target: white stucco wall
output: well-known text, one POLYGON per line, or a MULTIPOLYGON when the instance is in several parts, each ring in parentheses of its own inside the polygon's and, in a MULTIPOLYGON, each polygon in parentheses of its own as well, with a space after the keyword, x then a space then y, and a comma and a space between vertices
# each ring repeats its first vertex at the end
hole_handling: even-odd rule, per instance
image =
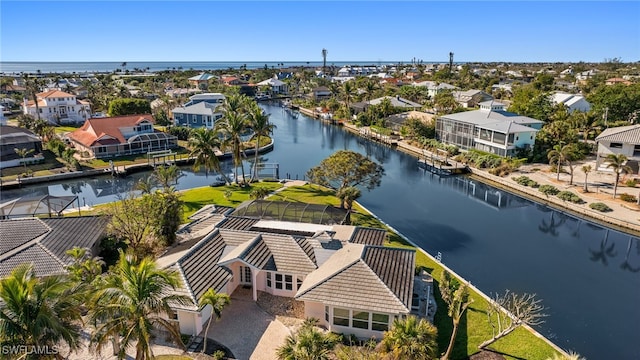
POLYGON ((304 301, 305 309, 305 318, 315 318, 320 320, 319 324, 328 328, 330 324, 326 321, 324 313, 324 304, 316 302, 308 301, 304 301))

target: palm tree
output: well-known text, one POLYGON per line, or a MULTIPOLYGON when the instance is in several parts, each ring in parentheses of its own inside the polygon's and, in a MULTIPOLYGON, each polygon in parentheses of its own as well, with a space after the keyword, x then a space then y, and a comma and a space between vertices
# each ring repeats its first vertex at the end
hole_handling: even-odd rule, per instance
POLYGON ((385 354, 390 354, 392 359, 401 360, 436 359, 437 347, 436 339, 437 337, 437 328, 425 319, 419 319, 412 315, 402 319, 395 319, 392 327, 389 331, 385 331, 381 344, 381 351, 385 354))
POLYGON ((216 124, 215 130, 221 133, 225 136, 222 147, 231 149, 234 166, 234 172, 236 183, 238 183, 237 168, 242 167, 243 182, 245 177, 242 155, 243 155, 241 134, 247 129, 247 118, 245 112, 248 102, 248 98, 243 95, 234 94, 227 97, 223 106, 223 119, 216 124))
POLYGON ((375 93, 379 88, 379 86, 377 82, 371 79, 365 82, 364 87, 364 88, 366 96, 366 100, 368 101, 372 99, 375 93))
POLYGON ((216 154, 216 150, 218 150, 222 147, 222 143, 218 135, 215 131, 203 128, 193 129, 187 145, 190 149, 189 157, 195 157, 194 170, 204 167, 206 177, 209 171, 214 170, 222 175, 225 180, 225 184, 229 182, 222 170, 220 161, 216 154))
POLYGON ((0 345, 18 346, 52 347, 64 343, 72 350, 78 349, 80 345, 81 323, 82 319, 80 309, 82 298, 79 292, 75 291, 74 283, 65 276, 55 275, 44 278, 37 278, 32 265, 24 264, 17 266, 8 276, 0 280, 0 345))
MULTIPOLYGON (((202 295, 199 300, 200 312, 207 306, 211 307, 216 320, 220 319, 222 310, 225 306, 230 304, 230 295, 222 293, 217 293, 214 289, 210 288, 204 293, 202 295)), ((209 329, 212 322, 214 321, 213 316, 211 316, 207 325, 205 332, 205 338, 202 352, 206 354, 206 348, 209 329)))
POLYGON ((588 183, 587 178, 588 180, 588 174, 592 171, 592 167, 589 165, 583 165, 581 169, 582 171, 585 175, 584 192, 587 193, 588 191, 588 183))
POLYGON ((143 194, 151 194, 151 193, 153 189, 156 185, 155 177, 153 176, 147 176, 147 177, 139 179, 135 184, 134 186, 134 190, 139 190, 143 194))
POLYGON ((307 318, 303 323, 300 329, 294 334, 287 336, 284 344, 277 349, 277 355, 279 360, 327 360, 331 358, 331 354, 333 349, 340 340, 340 336, 333 333, 323 333, 315 327, 318 321, 317 319, 307 318))
POLYGON ((612 168, 615 174, 614 192, 613 196, 615 199, 620 176, 621 172, 626 174, 632 172, 632 169, 626 164, 627 158, 624 154, 609 154, 605 159, 605 163, 608 163, 607 168, 612 168))
POLYGON ((350 81, 345 81, 343 84, 341 89, 346 108, 346 114, 350 121, 351 116, 350 115, 351 113, 349 105, 350 105, 350 100, 352 99, 355 92, 355 88, 352 82, 350 81))
POLYGON ((98 288, 91 301, 91 307, 90 316, 92 323, 96 324, 91 341, 96 347, 96 351, 100 352, 105 344, 113 339, 118 358, 123 359, 126 355, 126 348, 136 341, 136 360, 149 360, 154 358, 151 346, 152 330, 160 328, 166 330, 175 342, 184 347, 181 339, 179 330, 173 323, 166 319, 166 315, 173 313, 170 304, 180 304, 185 305, 191 303, 190 299, 182 295, 177 295, 173 292, 180 287, 179 275, 175 272, 158 268, 157 264, 150 258, 144 258, 138 261, 133 254, 124 254, 121 250, 118 262, 112 268, 110 272, 99 281, 98 288))
POLYGON ((345 224, 350 224, 350 215, 353 204, 354 201, 358 199, 361 195, 361 191, 356 187, 350 186, 352 187, 346 187, 342 188, 337 191, 336 195, 341 201, 340 207, 347 210, 347 214, 345 220, 345 224))
POLYGON ((257 105, 252 106, 249 112, 248 117, 249 125, 253 130, 256 141, 254 159, 254 170, 252 174, 251 181, 257 179, 258 161, 258 152, 260 144, 260 140, 262 136, 268 136, 273 133, 273 131, 277 126, 269 122, 269 115, 267 114, 257 105))
POLYGON ((155 169, 153 173, 153 177, 155 178, 165 191, 169 190, 172 185, 170 184, 176 183, 178 179, 182 176, 180 168, 175 165, 169 166, 160 166, 155 169))
POLYGON ((574 152, 574 147, 570 144, 562 146, 558 144, 554 146, 552 150, 550 150, 547 154, 550 164, 557 164, 557 180, 559 180, 560 172, 562 163, 569 161, 567 160, 572 157, 574 152))
POLYGON ((14 152, 24 160, 22 161, 24 166, 25 172, 26 174, 27 170, 26 157, 30 154, 34 152, 34 149, 20 148, 22 149, 14 148, 14 152))

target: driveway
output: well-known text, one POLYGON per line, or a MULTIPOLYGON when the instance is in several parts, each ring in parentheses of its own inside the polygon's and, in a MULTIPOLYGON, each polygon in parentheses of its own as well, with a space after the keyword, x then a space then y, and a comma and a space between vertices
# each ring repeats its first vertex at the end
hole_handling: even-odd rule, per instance
POLYGON ((289 334, 289 329, 274 317, 260 308, 250 297, 236 291, 232 296, 230 304, 223 309, 221 318, 211 325, 208 337, 228 347, 238 360, 272 360, 277 358, 275 352, 278 347, 283 344, 285 339, 289 334))

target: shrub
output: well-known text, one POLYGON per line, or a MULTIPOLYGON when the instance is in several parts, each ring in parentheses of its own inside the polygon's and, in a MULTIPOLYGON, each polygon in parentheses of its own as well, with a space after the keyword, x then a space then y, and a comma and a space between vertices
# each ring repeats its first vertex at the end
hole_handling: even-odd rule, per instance
POLYGON ((513 180, 517 183, 523 186, 527 186, 535 188, 539 187, 539 184, 535 181, 526 176, 521 176, 519 177, 514 177, 513 180))
POLYGON ((538 188, 539 190, 539 191, 548 196, 549 195, 555 195, 559 193, 560 192, 555 186, 549 185, 543 185, 538 188))
POLYGON ((593 203, 589 204, 589 207, 592 209, 602 212, 609 212, 613 210, 605 204, 600 202, 596 202, 598 203, 593 203))
POLYGON ((626 193, 622 193, 621 195, 620 193, 620 199, 626 202, 636 202, 637 200, 638 199, 634 196, 626 193))
POLYGON ((634 187, 638 184, 637 183, 636 179, 630 179, 625 182, 625 185, 629 187, 634 187))
POLYGON ((568 201, 574 203, 583 203, 583 200, 578 196, 574 193, 570 191, 563 191, 559 193, 558 192, 557 197, 564 201, 568 201))

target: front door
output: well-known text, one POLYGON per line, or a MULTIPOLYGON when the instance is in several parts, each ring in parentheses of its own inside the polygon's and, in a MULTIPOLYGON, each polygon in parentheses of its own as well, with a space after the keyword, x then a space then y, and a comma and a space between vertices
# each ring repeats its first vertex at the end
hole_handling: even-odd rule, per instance
POLYGON ((243 285, 251 285, 252 283, 252 272, 250 267, 246 266, 240 266, 240 283, 243 285))

